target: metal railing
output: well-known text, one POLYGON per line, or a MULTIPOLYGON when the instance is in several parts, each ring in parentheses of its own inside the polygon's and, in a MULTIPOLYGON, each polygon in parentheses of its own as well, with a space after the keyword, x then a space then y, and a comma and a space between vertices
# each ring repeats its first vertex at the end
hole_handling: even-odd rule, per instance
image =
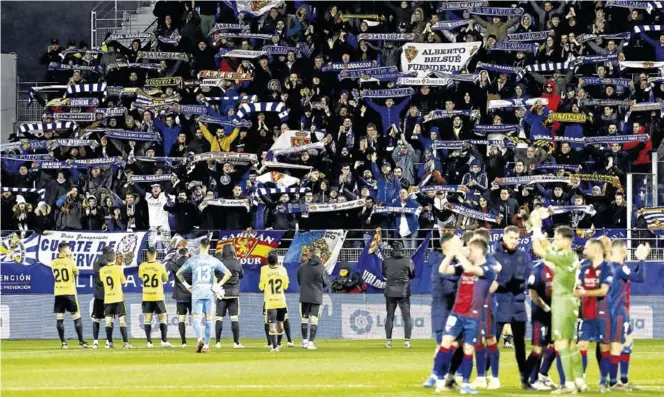
POLYGON ((136 13, 139 8, 152 5, 150 1, 119 1, 101 1, 91 12, 91 36, 90 41, 92 46, 98 47, 102 44, 109 33, 128 32, 132 32, 131 19, 131 15, 136 13))

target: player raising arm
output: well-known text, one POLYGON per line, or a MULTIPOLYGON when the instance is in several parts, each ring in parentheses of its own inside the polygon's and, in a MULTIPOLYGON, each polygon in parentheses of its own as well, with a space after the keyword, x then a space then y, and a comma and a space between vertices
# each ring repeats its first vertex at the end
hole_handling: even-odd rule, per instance
POLYGON ((272 346, 271 352, 279 352, 278 339, 277 335, 282 335, 284 331, 283 323, 287 312, 287 306, 284 291, 289 287, 289 279, 285 267, 279 265, 277 255, 273 250, 267 255, 268 265, 261 267, 261 271, 259 285, 259 289, 264 292, 264 304, 266 311, 266 321, 269 325, 269 335, 272 346))
POLYGON ((64 335, 64 320, 65 312, 69 311, 74 321, 74 325, 78 338, 80 347, 87 348, 88 344, 83 339, 83 330, 81 316, 77 297, 76 284, 75 280, 78 275, 78 270, 71 257, 71 253, 67 242, 60 242, 58 245, 58 256, 52 262, 51 266, 54 279, 54 293, 55 297, 54 308, 54 312, 56 313, 58 334, 61 341, 61 346, 64 350, 68 347, 64 335))
POLYGON ((176 275, 186 288, 192 292, 192 303, 193 325, 195 334, 198 341, 196 352, 209 352, 209 342, 212 335, 215 319, 216 299, 223 297, 224 291, 222 286, 231 278, 232 274, 220 261, 209 254, 210 240, 204 237, 199 244, 199 254, 188 259, 182 267, 178 270, 176 275), (204 338, 201 330, 201 316, 204 312, 206 321, 204 338), (191 272, 193 286, 186 282, 184 275, 187 271, 191 272), (215 284, 214 281, 216 270, 224 274, 219 283, 215 284))
POLYGON ((159 326, 161 333, 161 346, 167 348, 174 347, 167 341, 167 315, 164 292, 163 283, 168 281, 168 276, 166 271, 164 265, 156 260, 157 252, 155 248, 151 247, 147 249, 147 262, 144 262, 139 265, 138 274, 142 282, 143 293, 142 302, 142 311, 144 315, 144 328, 147 340, 147 347, 152 349, 152 321, 153 313, 157 313, 159 321, 159 326))
POLYGON ((588 390, 583 376, 581 357, 574 342, 575 334, 575 326, 578 313, 579 301, 574 295, 577 273, 580 265, 576 253, 572 250, 573 232, 569 226, 560 226, 555 229, 553 243, 549 243, 541 230, 542 220, 550 215, 547 209, 542 208, 532 212, 529 221, 532 225, 533 251, 536 255, 544 259, 547 266, 551 266, 554 270, 552 298, 551 302, 552 324, 552 337, 556 351, 559 352, 566 383, 553 393, 560 394, 574 393, 578 389, 582 391, 588 390), (570 381, 575 378, 575 382, 570 381))
POLYGON ((123 348, 129 349, 133 349, 133 346, 129 344, 127 336, 126 321, 126 310, 122 287, 126 282, 121 263, 120 257, 116 257, 116 264, 110 263, 100 269, 99 275, 104 285, 104 304, 105 326, 107 338, 106 348, 113 348, 113 325, 114 317, 118 316, 120 324, 120 329, 123 341, 123 348))

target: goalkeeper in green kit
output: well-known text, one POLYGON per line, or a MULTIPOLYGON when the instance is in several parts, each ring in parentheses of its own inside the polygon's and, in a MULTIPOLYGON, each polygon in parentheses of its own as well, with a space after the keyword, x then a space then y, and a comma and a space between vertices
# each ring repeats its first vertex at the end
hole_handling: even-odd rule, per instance
POLYGON ((560 226, 555 229, 553 240, 550 244, 541 230, 543 219, 549 216, 549 212, 543 207, 531 213, 529 222, 532 226, 533 252, 538 256, 544 259, 546 265, 552 268, 554 273, 551 305, 552 327, 551 333, 556 351, 560 357, 564 374, 561 374, 561 380, 565 378, 565 383, 561 384, 561 388, 552 393, 557 394, 565 394, 585 391, 588 388, 583 377, 583 373, 581 357, 575 342, 575 335, 576 321, 578 317, 579 300, 574 295, 574 290, 580 265, 577 255, 572 249, 573 231, 569 226, 560 226))

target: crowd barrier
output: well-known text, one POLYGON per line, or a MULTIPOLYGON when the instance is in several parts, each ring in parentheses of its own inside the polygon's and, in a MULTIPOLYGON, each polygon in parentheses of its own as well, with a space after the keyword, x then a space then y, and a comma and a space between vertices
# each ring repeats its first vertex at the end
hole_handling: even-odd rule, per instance
MULTIPOLYGON (((319 339, 374 340, 384 339, 385 303, 382 295, 360 294, 356 295, 324 294, 318 333, 319 339)), ((0 305, 0 339, 57 339, 53 310, 53 297, 49 295, 30 295, 26 296, 4 296, 0 305)), ((664 338, 664 301, 661 296, 654 297, 634 296, 631 301, 630 321, 635 338, 664 338)), ((242 338, 264 338, 263 299, 262 294, 243 294, 240 298, 240 325, 242 338)), ((430 316, 431 297, 424 295, 416 295, 411 298, 411 308, 413 320, 413 339, 433 339, 430 316)), ((144 339, 144 320, 141 311, 141 293, 125 294, 128 333, 130 338, 144 339)), ((286 294, 293 338, 300 341, 299 322, 299 306, 297 294, 286 294)), ((168 297, 167 302, 169 333, 171 342, 178 342, 178 317, 175 312, 175 302, 168 297)), ((93 297, 90 293, 78 296, 83 318, 88 319, 91 312, 93 297)), ((403 322, 398 310, 394 325, 393 339, 403 338, 403 322)), ((65 334, 68 339, 75 339, 75 330, 68 318, 65 323, 65 334)), ((185 321, 189 342, 193 343, 194 335, 190 317, 185 321)), ((92 322, 84 321, 84 333, 87 340, 92 338, 92 322)), ((230 344, 230 327, 226 326, 222 338, 230 344)), ((153 326, 153 338, 159 338, 159 326, 153 326)), ((527 328, 527 339, 531 334, 531 329, 527 328)), ((116 338, 120 337, 116 326, 116 338)))

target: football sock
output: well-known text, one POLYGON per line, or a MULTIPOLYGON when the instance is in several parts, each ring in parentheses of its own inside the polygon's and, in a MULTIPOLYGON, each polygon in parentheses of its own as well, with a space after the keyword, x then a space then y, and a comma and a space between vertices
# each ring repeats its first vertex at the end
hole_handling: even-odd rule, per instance
POLYGON ((98 340, 99 333, 100 329, 100 324, 98 321, 94 321, 93 324, 92 328, 93 330, 93 338, 95 341, 98 340))
POLYGON ((609 370, 610 378, 609 377, 610 381, 609 381, 611 386, 613 386, 618 383, 617 382, 618 367, 620 362, 620 355, 611 355, 610 358, 609 370))
POLYGON ((488 358, 490 363, 492 375, 494 378, 498 378, 499 374, 499 361, 500 351, 497 344, 493 344, 488 346, 488 358))
POLYGON ((452 358, 450 363, 449 372, 449 373, 454 374, 458 371, 462 363, 463 358, 464 354, 463 355, 463 350, 460 346, 459 348, 451 348, 452 354, 452 358))
POLYGON ((271 339, 269 333, 269 324, 267 323, 264 324, 265 335, 267 340, 267 344, 270 345, 272 344, 271 339))
POLYGON ((307 340, 308 338, 308 324, 306 323, 302 323, 301 326, 302 339, 307 340))
POLYGON ((486 377, 486 349, 483 344, 479 344, 475 346, 476 367, 477 371, 477 377, 486 377))
POLYGON ((151 332, 151 324, 145 324, 144 327, 144 329, 147 340, 148 343, 152 343, 151 332))
POLYGON ((526 373, 524 373, 522 381, 529 380, 531 383, 535 381, 537 377, 537 364, 540 358, 539 353, 532 351, 528 357, 526 361, 526 373), (525 378, 528 377, 528 379, 525 378))
POLYGON ((540 373, 545 376, 548 376, 549 371, 552 364, 556 358, 555 349, 551 347, 550 347, 545 350, 539 372, 540 373))
POLYGON ((202 339, 201 320, 201 318, 194 318, 193 321, 193 327, 196 339, 198 340, 202 339))
POLYGON ((215 338, 217 343, 219 343, 221 339, 221 336, 223 328, 223 321, 219 320, 218 319, 215 323, 215 338))
POLYGON ((161 341, 163 342, 167 342, 167 339, 168 327, 166 323, 160 323, 159 326, 161 334, 161 341))
POLYGON ((579 350, 576 344, 572 344, 569 349, 571 361, 572 369, 574 376, 572 379, 584 378, 585 371, 583 371, 581 355, 580 356, 579 350))
POLYGON ((312 324, 310 328, 310 332, 309 341, 313 342, 316 336, 317 330, 317 325, 312 324))
POLYGON ((78 339, 78 340, 80 343, 84 342, 83 337, 83 330, 82 319, 80 318, 76 318, 78 319, 74 320, 74 326, 78 339))
POLYGON ((559 381, 561 386, 565 384, 566 382, 566 378, 559 351, 555 351, 556 363, 557 368, 559 375, 559 381))
POLYGON ((204 343, 205 345, 209 345, 210 340, 212 336, 213 328, 213 322, 210 320, 206 320, 205 325, 205 332, 204 343))
MULTIPOLYGON (((583 372, 584 374, 586 373, 587 365, 588 365, 587 350, 579 350, 580 352, 582 363, 583 372)), ((601 368, 601 363, 600 366, 601 368)))
POLYGON ((64 331, 64 320, 62 319, 63 320, 58 319, 56 325, 57 331, 60 339, 63 344, 65 342, 64 331))
POLYGON ((113 329, 114 325, 112 322, 110 325, 106 325, 105 330, 106 330, 107 340, 109 343, 113 343, 113 329))
POLYGON ((179 333, 181 338, 181 342, 182 344, 186 344, 186 330, 185 323, 183 322, 179 322, 178 325, 179 333))
POLYGON ((629 369, 630 353, 625 353, 624 349, 622 353, 620 356, 620 370, 621 382, 626 385, 629 381, 628 374, 629 369))
POLYGON ((239 344, 240 336, 240 330, 239 321, 232 321, 231 323, 231 327, 233 338, 235 344, 239 344))
POLYGON ((280 345, 281 345, 283 336, 283 334, 278 334, 277 337, 277 344, 280 345))
POLYGON ((604 351, 606 352, 601 352, 600 367, 600 385, 605 384, 609 373, 610 357, 610 352, 608 351, 604 351))
POLYGON ((287 339, 289 343, 292 343, 291 332, 290 323, 288 318, 287 317, 284 321, 283 325, 284 327, 284 331, 286 335, 287 339))
POLYGON ((122 326, 121 324, 120 329, 121 335, 124 343, 128 343, 127 330, 126 326, 122 326))
POLYGON ((437 374, 439 379, 443 377, 448 372, 453 353, 450 349, 445 348, 441 346, 439 350, 434 359, 434 372, 437 374))
POLYGON ((462 363, 461 368, 463 376, 463 383, 469 383, 470 373, 471 375, 473 363, 473 358, 472 354, 468 355, 464 354, 462 363))

